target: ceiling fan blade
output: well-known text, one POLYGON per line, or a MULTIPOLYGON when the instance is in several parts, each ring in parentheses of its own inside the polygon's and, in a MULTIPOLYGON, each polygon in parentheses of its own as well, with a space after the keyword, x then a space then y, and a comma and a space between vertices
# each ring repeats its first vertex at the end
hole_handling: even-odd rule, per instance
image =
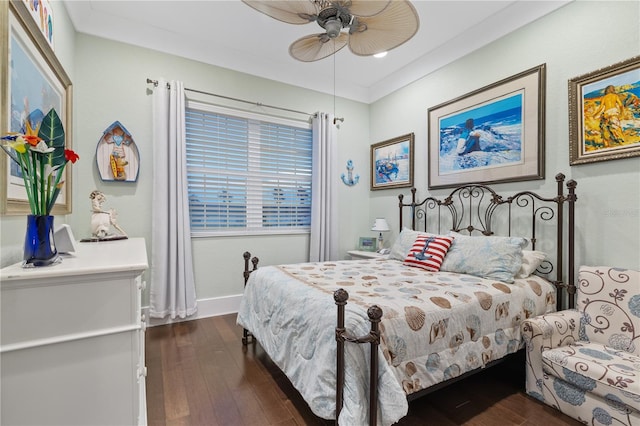
POLYGON ((368 56, 396 48, 410 39, 415 35, 419 27, 419 20, 417 12, 411 3, 406 0, 392 0, 388 7, 379 14, 374 16, 357 18, 357 23, 350 29, 349 48, 355 55, 368 56))
POLYGON ((338 3, 348 8, 350 13, 355 16, 362 17, 368 17, 376 15, 380 13, 390 4, 391 0, 342 0, 337 2, 338 3))
POLYGON ((289 49, 290 55, 297 60, 305 62, 311 62, 319 60, 329 56, 335 53, 341 49, 347 44, 349 36, 347 33, 342 33, 337 37, 332 39, 328 37, 326 33, 320 33, 301 38, 292 43, 289 49))
POLYGON ((315 4, 308 0, 242 0, 244 3, 258 11, 278 20, 292 24, 305 24, 316 20, 318 11, 315 4))

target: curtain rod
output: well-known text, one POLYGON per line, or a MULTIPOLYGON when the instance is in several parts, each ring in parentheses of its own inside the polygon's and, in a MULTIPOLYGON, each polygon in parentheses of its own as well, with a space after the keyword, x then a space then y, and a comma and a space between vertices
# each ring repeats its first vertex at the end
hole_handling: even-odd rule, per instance
MULTIPOLYGON (((276 106, 269 105, 258 102, 254 102, 232 97, 217 94, 198 90, 194 89, 186 88, 184 90, 196 93, 212 96, 245 103, 261 107, 265 107, 284 111, 301 114, 309 116, 314 116, 315 114, 295 110, 276 106)), ((156 87, 158 86, 158 81, 147 78, 147 83, 152 84, 156 87)), ((167 83, 168 89, 170 85, 167 83)))

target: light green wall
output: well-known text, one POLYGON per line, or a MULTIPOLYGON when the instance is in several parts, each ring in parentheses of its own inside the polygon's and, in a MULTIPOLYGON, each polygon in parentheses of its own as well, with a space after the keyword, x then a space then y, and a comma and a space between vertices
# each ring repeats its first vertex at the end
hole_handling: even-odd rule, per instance
MULTIPOLYGON (((372 104, 370 117, 372 141, 382 140, 411 131, 416 133, 416 182, 421 198, 427 194, 427 109, 546 62, 546 180, 497 185, 495 189, 506 194, 523 189, 538 190, 554 194, 556 185, 554 177, 559 171, 578 182, 577 225, 577 264, 608 265, 640 269, 640 157, 569 167, 568 80, 640 54, 640 2, 576 1, 537 21, 459 60, 372 104)), ((371 194, 370 211, 395 218, 394 190, 371 194)), ((432 192, 438 195, 447 194, 447 189, 432 192)))
MULTIPOLYGON (((153 176, 152 163, 155 146, 152 136, 151 86, 146 83, 146 77, 181 80, 190 88, 307 112, 322 111, 333 112, 333 97, 181 58, 85 35, 78 35, 76 45, 76 117, 78 121, 77 140, 82 141, 81 158, 87 160, 76 164, 78 174, 87 178, 78 179, 74 187, 76 206, 72 220, 72 227, 79 236, 89 233, 89 193, 96 188, 107 194, 109 206, 118 209, 118 223, 132 236, 146 237, 149 254, 151 260, 151 211, 153 176), (95 146, 104 129, 117 119, 131 132, 140 151, 141 167, 138 182, 134 184, 101 182, 95 166, 95 146)), ((199 300, 242 293, 242 253, 248 250, 261 257, 261 264, 296 262, 308 260, 308 237, 304 235, 200 238, 192 240, 197 293, 199 300)), ((362 165, 367 157, 353 148, 368 144, 368 105, 342 100, 336 106, 336 114, 347 117, 339 132, 339 155, 341 164, 352 158, 362 165)), ((354 238, 349 223, 359 216, 344 201, 338 205, 344 222, 340 229, 345 238, 340 250, 344 252, 352 246, 349 240, 354 238)), ((366 206, 368 191, 363 184, 353 188, 340 188, 340 200, 352 199, 366 206)), ((257 107, 250 108, 256 112, 262 109, 257 107)), ((235 103, 241 108, 247 105, 235 103)))
MULTIPOLYGON (((577 1, 480 50, 461 59, 370 105, 337 98, 335 112, 346 119, 339 129, 339 170, 346 173, 346 160, 353 159, 360 183, 352 188, 339 184, 340 255, 357 245, 358 236, 374 236, 369 227, 376 216, 387 217, 393 230, 385 236, 389 242, 397 233, 397 194, 403 190, 369 191, 369 157, 371 144, 411 132, 416 136, 415 184, 423 197, 426 193, 427 109, 539 64, 547 63, 546 140, 546 180, 500 185, 498 189, 505 192, 527 188, 554 191, 554 174, 561 172, 578 181, 578 262, 639 268, 640 212, 640 158, 568 167, 568 126, 567 79, 639 54, 640 41, 640 4, 636 2, 605 2, 577 1)), ((95 188, 107 194, 107 206, 117 209, 120 225, 132 236, 146 237, 151 260, 151 194, 153 182, 152 159, 155 146, 151 136, 151 86, 146 84, 146 77, 182 80, 187 87, 304 111, 334 111, 334 100, 331 96, 124 44, 74 33, 64 7, 53 1, 58 24, 56 30, 56 53, 74 83, 74 147, 82 159, 73 166, 73 214, 56 218, 56 223, 69 223, 77 239, 89 235, 90 206, 88 195, 95 188), (118 119, 132 134, 140 151, 141 165, 138 183, 101 182, 95 166, 95 148, 104 129, 118 119)), ((242 253, 247 249, 261 258, 261 264, 289 263, 307 260, 308 237, 295 235, 197 239, 193 241, 198 299, 204 299, 241 294, 242 288, 242 253)), ((20 260, 25 217, 0 217, 2 266, 20 260)), ((329 69, 326 78, 333 78, 329 69)))

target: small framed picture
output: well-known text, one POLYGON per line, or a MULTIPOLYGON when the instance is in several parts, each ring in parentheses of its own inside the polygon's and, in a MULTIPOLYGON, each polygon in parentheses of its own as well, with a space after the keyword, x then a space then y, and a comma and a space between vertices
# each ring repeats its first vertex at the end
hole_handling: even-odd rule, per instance
POLYGON ((376 251, 377 245, 377 241, 375 237, 360 237, 359 240, 359 250, 363 251, 374 252, 376 251))
POLYGON ((413 186, 414 164, 414 134, 410 133, 399 137, 371 145, 371 190, 375 190, 413 186))

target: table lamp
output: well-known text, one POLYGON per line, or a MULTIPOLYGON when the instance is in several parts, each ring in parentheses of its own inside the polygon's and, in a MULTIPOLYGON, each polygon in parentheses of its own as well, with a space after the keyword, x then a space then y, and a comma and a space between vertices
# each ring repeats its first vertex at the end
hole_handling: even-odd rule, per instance
POLYGON ((383 247, 383 243, 384 245, 382 232, 386 232, 390 230, 389 226, 385 218, 376 218, 373 227, 370 229, 373 231, 378 231, 379 233, 377 249, 379 252, 383 247))

